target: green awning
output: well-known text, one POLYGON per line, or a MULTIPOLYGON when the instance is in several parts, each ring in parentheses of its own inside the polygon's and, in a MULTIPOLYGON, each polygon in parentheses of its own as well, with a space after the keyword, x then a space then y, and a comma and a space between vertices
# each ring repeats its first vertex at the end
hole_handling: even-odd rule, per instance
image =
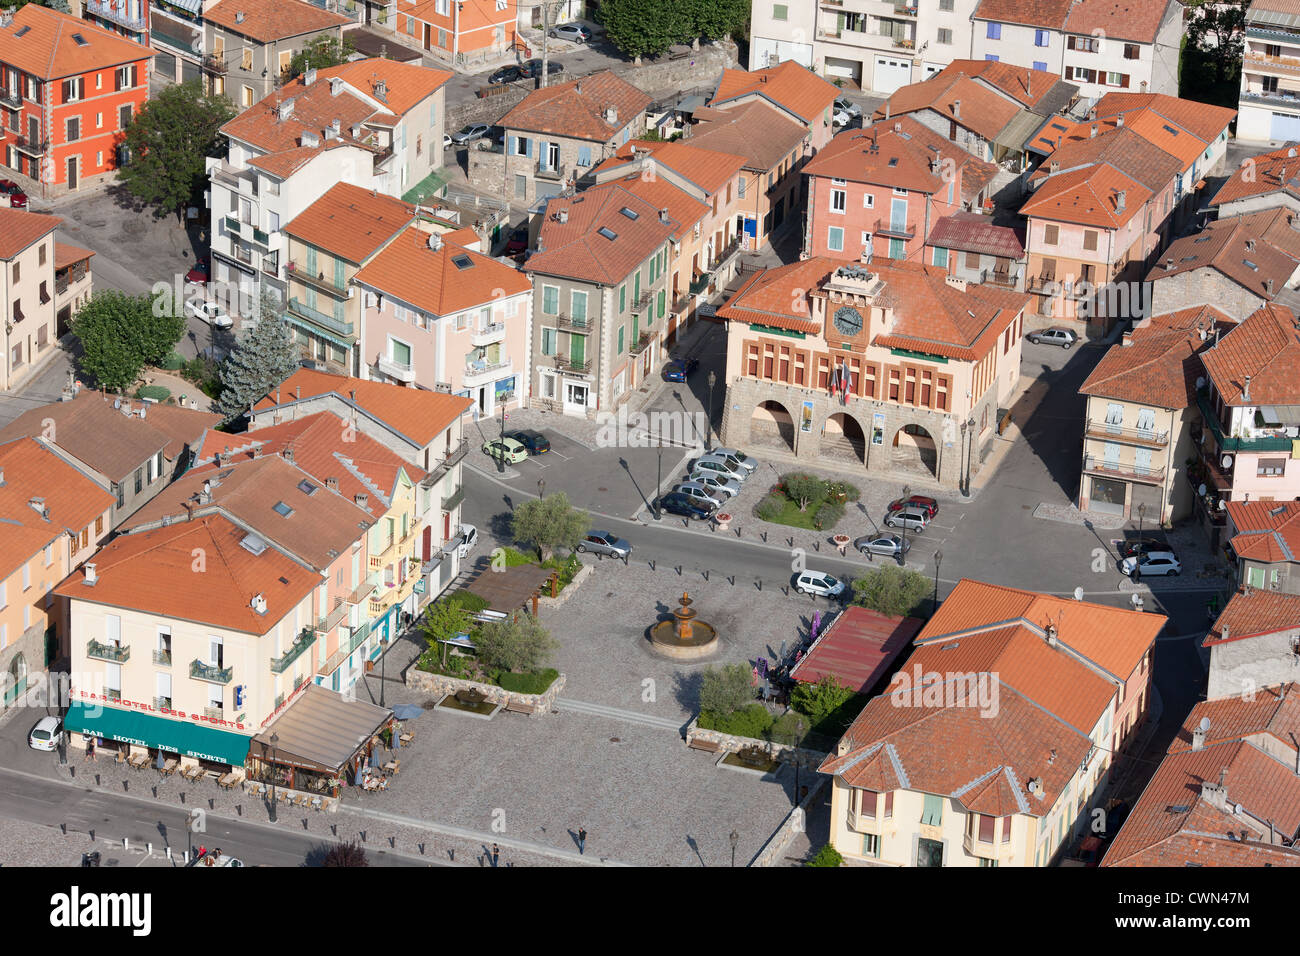
MULTIPOLYGON (((416 184, 403 195, 403 201, 413 203, 423 200, 429 200, 437 197, 448 183, 448 178, 433 170, 426 177, 416 184)), ((440 144, 435 148, 441 148, 440 144)))
POLYGON ((92 733, 110 740, 161 749, 196 758, 242 767, 248 755, 251 737, 244 735, 222 731, 186 720, 173 720, 111 707, 72 703, 64 719, 65 728, 70 732, 92 733))

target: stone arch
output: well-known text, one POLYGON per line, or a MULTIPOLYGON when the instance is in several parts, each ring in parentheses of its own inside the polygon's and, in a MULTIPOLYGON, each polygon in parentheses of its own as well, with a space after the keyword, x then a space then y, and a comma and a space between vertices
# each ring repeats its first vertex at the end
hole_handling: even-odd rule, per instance
POLYGON ((937 444, 933 435, 922 425, 908 422, 896 430, 892 441, 891 458, 894 469, 914 471, 931 478, 938 478, 937 461, 937 444))
POLYGON ((823 425, 820 455, 830 461, 857 466, 865 466, 867 437, 865 426, 853 415, 846 411, 837 411, 828 415, 823 425))
POLYGON ((750 415, 750 444, 779 448, 793 453, 795 449, 795 419, 782 402, 771 399, 767 399, 757 403, 750 415))

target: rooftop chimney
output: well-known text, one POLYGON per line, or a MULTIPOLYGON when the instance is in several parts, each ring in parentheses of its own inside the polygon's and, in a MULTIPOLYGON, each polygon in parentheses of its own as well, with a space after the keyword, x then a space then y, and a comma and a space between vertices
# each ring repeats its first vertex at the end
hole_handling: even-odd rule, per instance
POLYGON ((1175 266, 1175 261, 1173 258, 1165 259, 1164 267, 1166 271, 1171 271, 1175 266))
POLYGON ((309 86, 313 84, 317 77, 317 72, 315 68, 311 68, 306 71, 304 75, 304 85, 309 86))
POLYGON ((441 235, 437 232, 431 232, 428 237, 427 241, 427 245, 430 250, 437 252, 442 248, 443 241, 441 235))
POLYGON ((582 83, 579 79, 575 85, 575 93, 581 96, 582 90, 582 83))
POLYGON ((1116 194, 1116 211, 1124 211, 1126 207, 1126 190, 1118 190, 1116 194))
POLYGON ((94 585, 97 581, 97 570, 95 562, 87 562, 83 565, 84 575, 84 583, 88 585, 94 585))
POLYGON ((1255 238, 1247 238, 1245 242, 1246 249, 1247 253, 1253 251, 1255 246, 1255 238))
POLYGON ((342 92, 344 85, 344 81, 338 77, 331 77, 329 80, 331 96, 337 96, 342 92))
POLYGON ((605 113, 606 122, 611 125, 617 125, 618 121, 618 110, 614 107, 611 106, 606 108, 605 113))
POLYGON ((250 603, 251 608, 258 614, 264 615, 267 610, 267 603, 263 593, 257 593, 252 599, 250 603))
POLYGON ((952 111, 954 118, 960 119, 960 114, 961 100, 959 99, 953 102, 952 107, 952 111))
POLYGON ((1242 394, 1242 400, 1248 402, 1250 401, 1249 389, 1251 380, 1251 376, 1246 374, 1242 394))
POLYGON ((375 97, 381 101, 386 103, 387 99, 387 92, 386 81, 380 78, 375 81, 373 89, 375 97))
POLYGON ((339 482, 337 477, 327 477, 325 480, 325 484, 328 489, 337 492, 339 489, 339 482))
POLYGON ((1098 131, 1098 124, 1094 122, 1091 125, 1090 138, 1096 138, 1098 131))
POLYGON ((1147 90, 1148 82, 1144 80, 1140 84, 1140 92, 1144 94, 1148 91, 1147 90))
POLYGON ((1192 751, 1198 751, 1204 748, 1209 722, 1208 718, 1203 718, 1199 726, 1193 730, 1192 737, 1192 751))
POLYGON ((262 457, 263 449, 261 444, 254 444, 251 450, 251 454, 254 459, 262 457))
POLYGON ((285 447, 282 451, 282 457, 287 461, 292 463, 294 460, 294 451, 292 447, 285 447))
POLYGON ((235 19, 236 24, 242 24, 245 19, 245 12, 241 11, 237 11, 235 19))
POLYGON ((668 224, 670 218, 669 215, 669 211, 666 207, 659 210, 659 218, 661 223, 668 224))
POLYGON ((368 510, 368 494, 363 493, 355 495, 354 499, 357 506, 364 510, 368 510))
POLYGON ((888 100, 885 105, 885 113, 884 117, 887 122, 891 117, 891 106, 888 100))
POLYGON ((1122 114, 1116 117, 1116 127, 1121 129, 1124 125, 1124 118, 1122 114))
POLYGON ((1271 298, 1274 293, 1274 278, 1266 278, 1265 285, 1266 294, 1271 298))
POLYGON ((279 120, 283 121, 293 116, 295 103, 294 98, 290 97, 282 101, 277 108, 277 116, 279 120))
POLYGON ((1052 160, 1049 165, 1049 174, 1054 174, 1058 173, 1060 169, 1059 161, 1052 160))
POLYGON ((1131 347, 1132 343, 1132 329, 1124 332, 1121 338, 1121 347, 1131 347))

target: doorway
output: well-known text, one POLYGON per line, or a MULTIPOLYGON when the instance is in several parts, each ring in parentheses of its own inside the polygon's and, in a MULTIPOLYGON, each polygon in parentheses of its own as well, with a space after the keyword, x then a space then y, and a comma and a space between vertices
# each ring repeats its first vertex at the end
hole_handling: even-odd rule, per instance
POLYGON ((563 410, 565 414, 586 416, 589 402, 589 388, 585 383, 568 381, 564 386, 564 397, 563 410))

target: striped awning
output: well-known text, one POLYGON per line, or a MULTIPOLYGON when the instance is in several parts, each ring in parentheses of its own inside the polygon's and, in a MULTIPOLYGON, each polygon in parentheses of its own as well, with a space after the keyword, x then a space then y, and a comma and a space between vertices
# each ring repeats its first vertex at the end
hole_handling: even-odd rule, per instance
POLYGON ((320 338, 346 351, 351 349, 353 344, 346 339, 333 334, 308 320, 297 316, 293 313, 286 310, 283 317, 287 323, 315 337, 320 338))
POLYGON ((155 2, 159 2, 166 6, 170 5, 185 11, 196 16, 200 15, 202 7, 202 0, 155 0, 155 2))

